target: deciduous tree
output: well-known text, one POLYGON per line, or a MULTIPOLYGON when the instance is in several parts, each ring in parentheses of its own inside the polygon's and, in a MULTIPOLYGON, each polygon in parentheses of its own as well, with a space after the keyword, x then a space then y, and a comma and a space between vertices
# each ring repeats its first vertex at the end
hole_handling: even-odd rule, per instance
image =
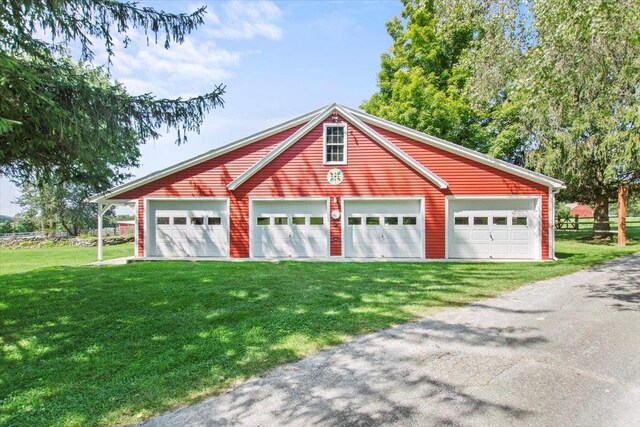
MULTIPOLYGON (((97 214, 97 205, 86 201, 94 192, 92 185, 65 181, 48 180, 44 182, 26 183, 21 187, 22 193, 17 202, 22 208, 24 217, 37 224, 37 228, 47 233, 53 233, 59 230, 66 231, 69 235, 76 236, 83 231, 96 228, 97 214)), ((113 215, 113 208, 107 215, 113 215)))
POLYGON ((458 67, 459 61, 473 39, 476 29, 472 23, 461 25, 443 32, 439 25, 438 2, 434 0, 419 1, 403 0, 402 19, 395 17, 387 22, 387 31, 392 39, 392 47, 381 57, 381 70, 378 75, 378 91, 362 104, 362 108, 370 113, 404 125, 466 146, 484 150, 488 135, 483 123, 488 119, 483 113, 473 109, 462 91, 468 75, 465 69, 458 67))

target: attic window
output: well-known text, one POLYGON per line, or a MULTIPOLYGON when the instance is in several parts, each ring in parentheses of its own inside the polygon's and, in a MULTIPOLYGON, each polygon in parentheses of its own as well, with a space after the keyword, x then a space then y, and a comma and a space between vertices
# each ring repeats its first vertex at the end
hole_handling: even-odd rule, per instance
POLYGON ((328 123, 324 125, 324 164, 347 164, 346 124, 338 124, 328 123))

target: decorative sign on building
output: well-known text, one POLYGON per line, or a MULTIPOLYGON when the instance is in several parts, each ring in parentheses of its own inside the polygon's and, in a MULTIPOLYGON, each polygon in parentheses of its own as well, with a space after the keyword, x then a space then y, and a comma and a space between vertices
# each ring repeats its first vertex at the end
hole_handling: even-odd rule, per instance
POLYGON ((344 179, 344 175, 342 171, 339 169, 332 169, 328 171, 327 176, 327 180, 330 184, 334 185, 338 185, 342 183, 344 179))

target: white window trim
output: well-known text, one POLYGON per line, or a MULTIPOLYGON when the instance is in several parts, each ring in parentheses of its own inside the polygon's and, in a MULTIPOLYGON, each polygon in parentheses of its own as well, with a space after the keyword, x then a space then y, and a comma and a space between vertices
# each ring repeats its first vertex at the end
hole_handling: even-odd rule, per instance
POLYGON ((346 165, 348 160, 347 156, 348 138, 347 130, 347 125, 344 121, 339 123, 323 123, 323 141, 322 139, 323 146, 323 165, 346 165), (326 157, 327 153, 327 143, 326 139, 327 135, 327 127, 342 127, 344 130, 344 160, 339 162, 331 161, 327 161, 326 157))

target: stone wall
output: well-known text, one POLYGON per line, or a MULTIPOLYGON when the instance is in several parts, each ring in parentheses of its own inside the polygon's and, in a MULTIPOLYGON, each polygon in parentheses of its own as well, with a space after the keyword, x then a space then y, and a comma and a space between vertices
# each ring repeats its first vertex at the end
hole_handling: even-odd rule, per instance
MULTIPOLYGON (((83 239, 75 237, 53 237, 31 236, 9 236, 5 237, 0 237, 0 247, 11 248, 50 246, 68 246, 93 247, 97 246, 97 237, 93 238, 83 239)), ((116 245, 135 241, 133 235, 125 235, 123 236, 107 236, 103 238, 103 245, 116 245)))

